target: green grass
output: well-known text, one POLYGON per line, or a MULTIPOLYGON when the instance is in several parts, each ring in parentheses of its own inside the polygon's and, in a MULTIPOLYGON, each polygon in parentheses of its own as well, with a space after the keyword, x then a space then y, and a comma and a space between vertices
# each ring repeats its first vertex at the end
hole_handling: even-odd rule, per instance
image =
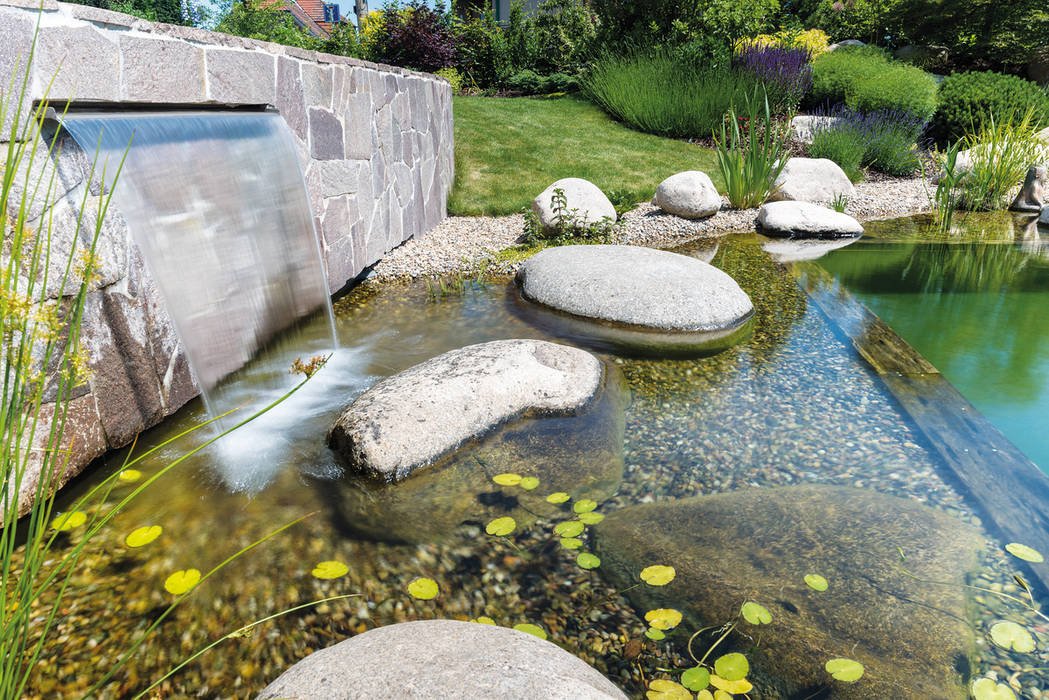
POLYGON ((447 207, 451 215, 504 215, 518 212, 554 181, 566 177, 579 177, 591 181, 609 195, 613 191, 634 202, 649 201, 661 180, 683 170, 700 170, 709 174, 720 191, 724 188, 712 149, 634 131, 612 120, 598 107, 572 96, 549 99, 458 97, 454 98, 456 181, 447 207))

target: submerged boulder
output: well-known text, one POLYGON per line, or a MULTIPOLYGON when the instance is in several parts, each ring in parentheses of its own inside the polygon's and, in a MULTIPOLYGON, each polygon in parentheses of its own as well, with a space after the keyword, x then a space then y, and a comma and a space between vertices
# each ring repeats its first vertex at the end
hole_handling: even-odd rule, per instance
POLYGON ((581 411, 594 399, 602 385, 603 366, 596 357, 580 349, 538 340, 499 340, 450 351, 385 379, 368 389, 343 411, 329 430, 328 445, 351 472, 387 482, 401 479, 511 419, 533 415, 571 415, 581 411))
POLYGON ((626 700, 626 696, 611 682, 585 662, 552 643, 526 633, 504 627, 451 620, 432 620, 400 623, 376 628, 311 654, 297 663, 264 689, 258 699, 319 700, 371 700, 375 698, 483 698, 501 700, 524 698, 548 698, 552 700, 626 700))
POLYGON ((699 171, 685 171, 671 176, 660 183, 651 203, 668 213, 688 219, 697 219, 709 217, 717 213, 721 206, 721 197, 707 173, 699 171))
POLYGON ((736 639, 750 659, 753 677, 764 697, 804 697, 831 683, 834 698, 862 700, 873 698, 964 698, 964 670, 973 639, 966 622, 965 574, 973 568, 983 541, 977 530, 950 515, 914 501, 865 490, 820 485, 761 488, 630 507, 609 515, 593 532, 603 571, 621 588, 634 585, 642 568, 655 564, 674 565, 677 575, 668 586, 635 586, 628 594, 640 611, 669 606, 685 614, 683 639, 702 627, 719 626, 737 617, 743 601, 756 601, 771 613, 772 621, 757 628, 741 622, 747 638, 736 639), (854 683, 831 682, 823 664, 833 657, 853 658, 867 668, 862 678, 854 683), (822 575, 830 585, 822 593, 806 585, 805 575, 822 575), (904 552, 906 570, 926 581, 946 581, 953 585, 931 585, 901 572, 900 551, 904 552))
POLYGON ((764 204, 760 209, 756 221, 758 231, 766 236, 804 238, 832 238, 858 236, 863 233, 863 227, 857 220, 848 215, 819 205, 803 202, 783 201, 764 204))
POLYGON ((768 201, 797 201, 821 203, 829 203, 839 196, 851 197, 855 196, 855 188, 843 170, 834 161, 824 158, 805 158, 795 157, 789 158, 775 183, 774 190, 768 201))
POLYGON ((523 263, 515 279, 525 299, 586 322, 575 327, 575 331, 607 338, 615 342, 673 349, 699 345, 737 330, 752 314, 753 306, 748 296, 731 277, 715 267, 693 257, 642 247, 618 245, 578 245, 545 249, 523 263))
POLYGON ((617 216, 615 208, 604 193, 595 185, 584 179, 578 178, 564 178, 553 183, 534 199, 532 209, 538 217, 543 231, 552 231, 562 223, 559 219, 559 214, 554 201, 557 190, 561 190, 564 197, 564 216, 570 217, 574 225, 584 225, 601 223, 604 219, 615 223, 617 216))

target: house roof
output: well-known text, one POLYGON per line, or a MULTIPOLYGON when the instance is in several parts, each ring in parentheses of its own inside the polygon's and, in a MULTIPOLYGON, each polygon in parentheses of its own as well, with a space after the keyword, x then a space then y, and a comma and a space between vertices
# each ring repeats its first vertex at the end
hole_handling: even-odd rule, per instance
POLYGON ((270 6, 281 5, 283 9, 291 14, 297 23, 306 29, 312 35, 323 38, 328 38, 332 24, 324 21, 324 0, 269 0, 266 4, 270 6))

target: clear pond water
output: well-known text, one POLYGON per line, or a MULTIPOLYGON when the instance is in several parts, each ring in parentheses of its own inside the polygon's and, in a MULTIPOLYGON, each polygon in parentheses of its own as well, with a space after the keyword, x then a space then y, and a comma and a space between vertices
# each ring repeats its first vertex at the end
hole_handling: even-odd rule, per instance
POLYGON ((1012 234, 1011 216, 995 223, 981 216, 969 224, 966 239, 953 241, 893 241, 909 232, 888 221, 869 224, 867 238, 822 257, 819 263, 927 359, 1015 444, 1044 470, 1049 471, 1049 432, 1045 429, 1049 412, 1049 250, 1037 238, 999 234, 1000 230, 1012 234))
MULTIPOLYGON (((167 619, 106 697, 130 695, 201 647, 245 623, 326 595, 355 595, 289 614, 215 648, 162 685, 163 697, 250 697, 305 654, 380 625, 415 619, 491 617, 499 625, 536 624, 555 642, 612 678, 630 697, 644 697, 646 681, 690 667, 686 642, 700 626, 725 624, 744 601, 752 598, 772 611, 773 624, 733 637, 731 644, 750 655, 756 687, 750 698, 853 697, 922 697, 926 681, 960 697, 969 674, 1011 673, 1042 658, 1016 660, 986 643, 985 626, 997 617, 1027 618, 991 594, 966 605, 963 579, 1013 592, 1015 564, 981 529, 981 518, 930 445, 836 324, 808 301, 788 265, 776 263, 753 234, 688 246, 680 251, 709 259, 740 281, 756 305, 752 331, 740 344, 712 356, 676 360, 626 356, 564 328, 520 299, 509 277, 435 297, 426 283, 357 289, 335 305, 339 347, 327 366, 299 392, 261 418, 166 472, 121 512, 88 551, 58 626, 59 650, 48 658, 30 696, 53 697, 82 692, 173 599, 162 586, 170 572, 192 567, 204 571, 287 522, 309 516, 216 573, 167 619), (552 528, 572 512, 539 510, 508 539, 485 536, 484 523, 501 509, 517 513, 543 503, 544 473, 534 496, 519 489, 449 477, 408 493, 395 521, 367 506, 325 445, 326 430, 341 408, 379 379, 462 345, 504 338, 541 338, 586 346, 606 363, 618 428, 592 412, 556 426, 571 436, 622 430, 623 458, 595 460, 589 450, 560 463, 612 479, 597 512, 608 518, 583 532, 583 550, 598 552, 605 563, 589 571, 577 565, 578 552, 562 547, 552 528), (661 642, 645 638, 644 610, 656 605, 680 609, 687 618, 661 642), (822 666, 830 655, 860 658, 867 666, 866 685, 847 686, 830 678, 822 666), (673 564, 679 578, 664 589, 617 593, 636 583, 639 564, 673 564), (921 585, 898 573, 898 545, 908 550, 908 567, 938 560, 946 568, 922 572, 952 586, 921 585), (161 538, 140 550, 123 546, 125 534, 149 523, 164 527, 161 538), (432 601, 415 600, 406 589, 416 577, 433 578, 441 591, 432 601), (344 561, 350 572, 330 581, 310 575, 317 562, 344 561), (652 540, 615 534, 641 516, 651 519, 652 540), (822 572, 832 579, 829 591, 819 595, 804 585, 803 575, 822 572), (659 508, 694 497, 685 516, 659 508), (767 647, 792 660, 787 668, 762 652, 767 647), (730 524, 738 527, 729 546, 722 540, 730 524)), ((288 389, 297 380, 286 371, 293 360, 331 351, 327 318, 318 317, 271 346, 219 389, 226 405, 258 406, 275 399, 274 379, 288 389)), ((196 401, 139 440, 136 455, 205 420, 204 408, 196 401)), ((146 479, 212 434, 208 426, 162 447, 136 466, 146 479)), ((121 466, 122 454, 103 459, 61 496, 64 507, 121 466)), ((523 475, 564 445, 538 440, 517 466, 523 475)), ((1020 674, 1024 697, 1043 697, 1044 674, 1020 674)), ((118 481, 111 502, 136 486, 118 481)), ((542 436, 546 423, 517 426, 542 436)), ((1044 642, 1046 629, 1031 620, 1031 628, 1044 642)), ((701 634, 695 652, 714 640, 701 634)))

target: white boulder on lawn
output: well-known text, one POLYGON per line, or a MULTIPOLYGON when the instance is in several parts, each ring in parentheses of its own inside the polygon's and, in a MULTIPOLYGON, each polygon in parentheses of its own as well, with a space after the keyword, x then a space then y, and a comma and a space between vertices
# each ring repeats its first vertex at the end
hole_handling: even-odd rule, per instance
POLYGON ((764 235, 778 237, 821 238, 832 238, 862 235, 864 229, 857 220, 850 216, 819 205, 803 202, 784 201, 767 203, 761 207, 756 220, 758 231, 764 235))
POLYGON ((829 203, 839 196, 851 197, 855 196, 855 188, 843 170, 833 160, 822 158, 796 158, 789 158, 775 184, 775 189, 768 201, 797 201, 819 203, 829 203))
POLYGON ((555 229, 559 223, 557 213, 554 208, 553 201, 556 190, 562 190, 566 200, 566 214, 572 216, 575 224, 583 225, 600 223, 604 218, 614 222, 617 217, 615 208, 604 193, 595 185, 584 179, 578 178, 564 178, 553 183, 534 199, 532 209, 539 218, 542 228, 546 231, 555 229))
POLYGON ((699 171, 685 171, 671 176, 660 183, 651 203, 668 213, 688 219, 700 219, 715 215, 721 208, 721 197, 707 173, 699 171))

